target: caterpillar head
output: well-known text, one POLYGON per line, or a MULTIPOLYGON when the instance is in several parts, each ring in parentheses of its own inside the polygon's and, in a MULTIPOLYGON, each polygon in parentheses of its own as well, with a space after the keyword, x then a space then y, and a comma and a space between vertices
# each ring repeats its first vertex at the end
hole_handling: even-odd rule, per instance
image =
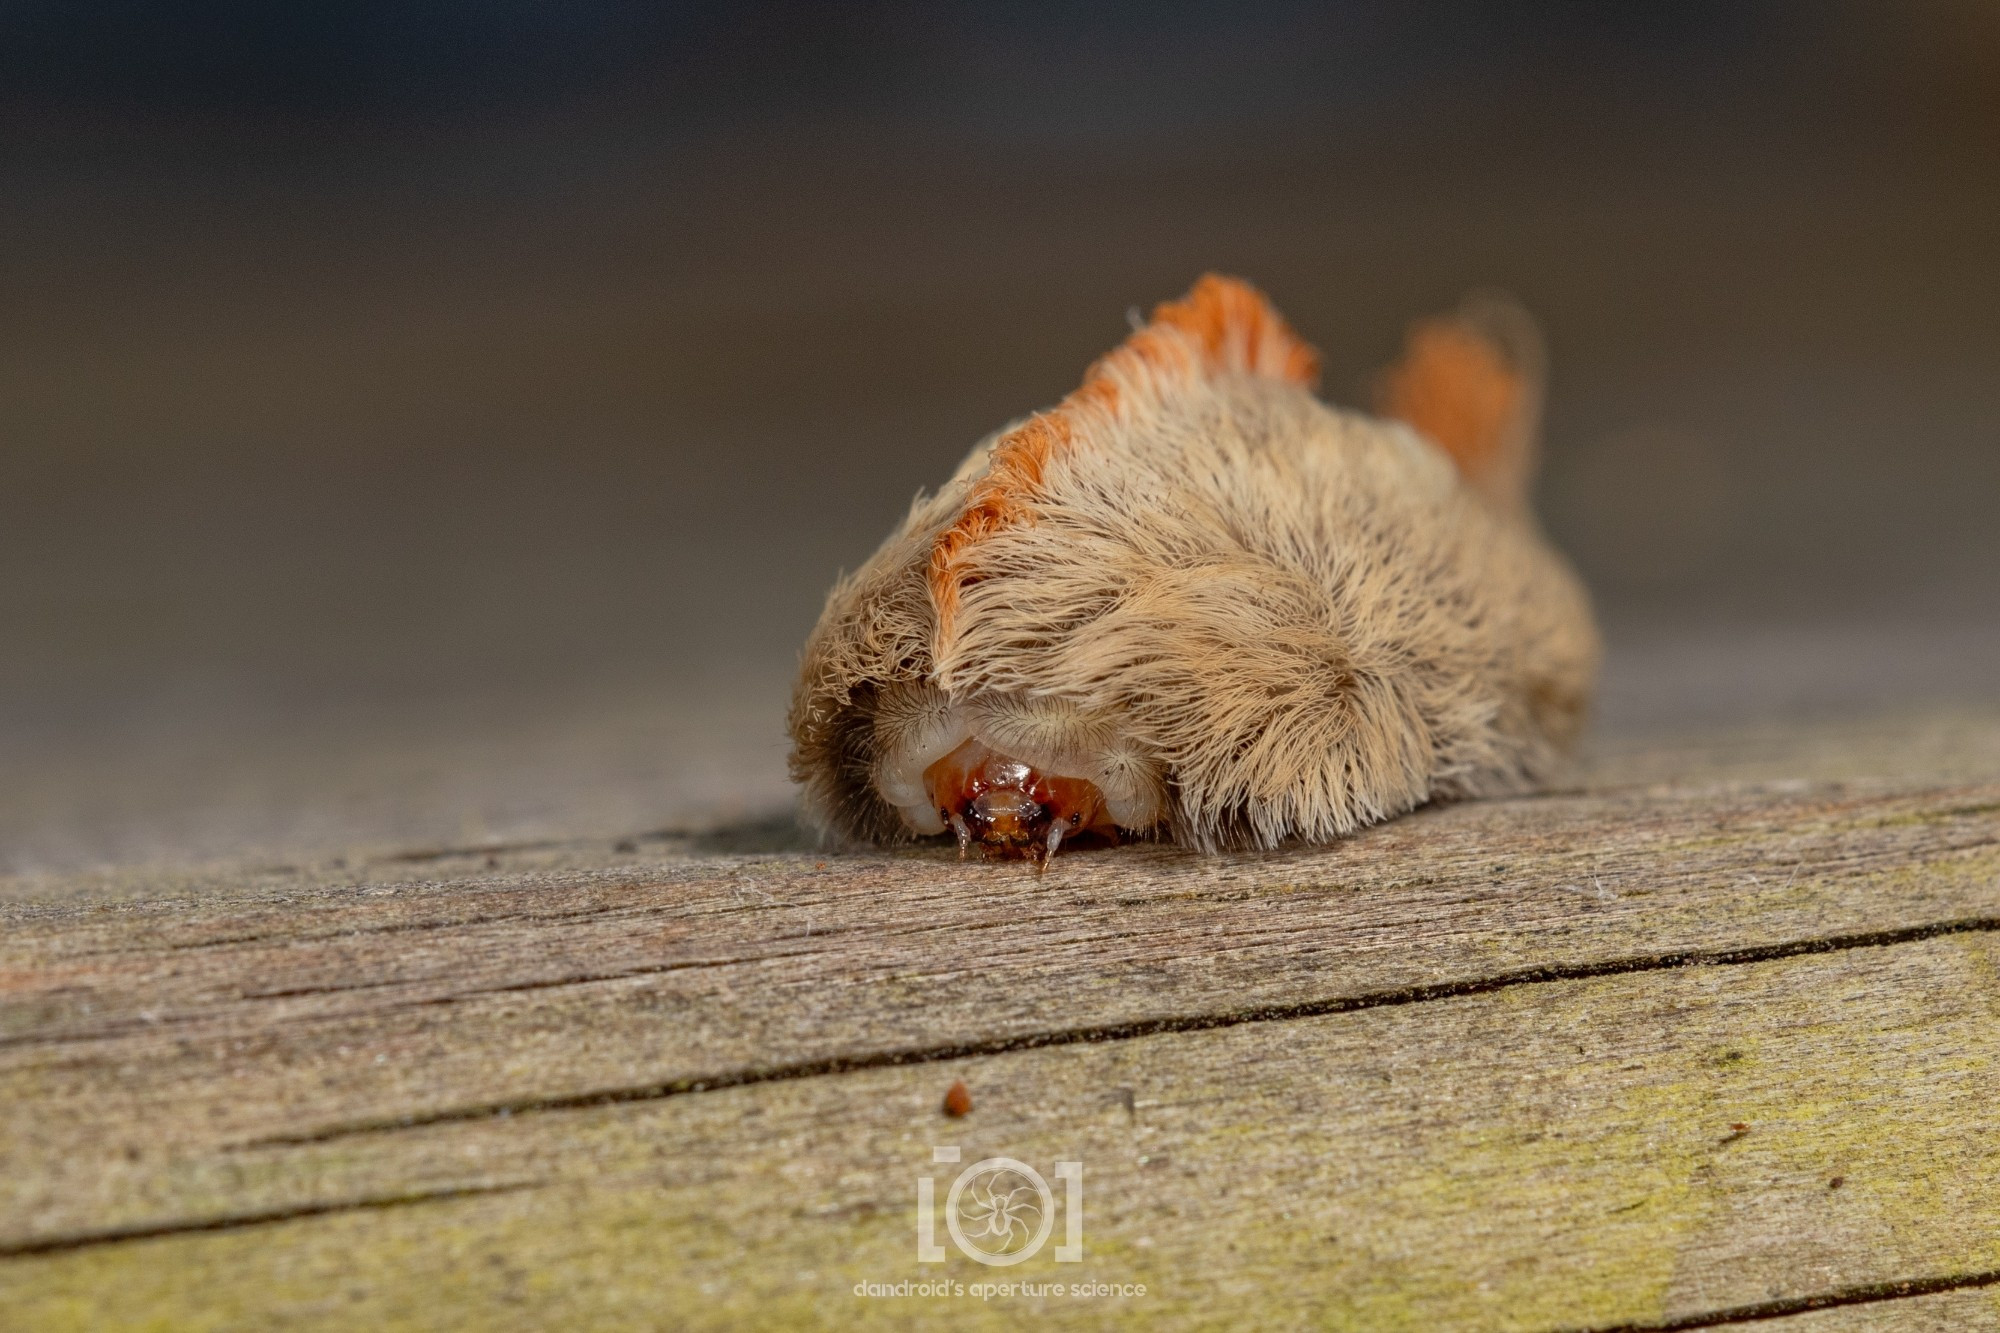
POLYGON ((1140 834, 1155 827, 1164 812, 1163 772, 1128 740, 1115 716, 1092 717, 1060 700, 981 694, 956 702, 928 681, 892 684, 874 695, 869 790, 892 808, 909 836, 953 834, 963 855, 975 848, 993 857, 1047 859, 1062 845, 1117 842, 1121 831, 1140 834))

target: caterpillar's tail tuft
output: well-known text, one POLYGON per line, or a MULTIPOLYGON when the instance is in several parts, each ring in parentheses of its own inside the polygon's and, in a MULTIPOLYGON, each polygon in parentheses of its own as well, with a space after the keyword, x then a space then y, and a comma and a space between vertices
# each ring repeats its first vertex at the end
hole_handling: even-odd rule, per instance
POLYGON ((1410 327, 1402 357, 1378 377, 1376 408, 1382 415, 1404 421, 1450 454, 1467 480, 1499 505, 1524 508, 1537 463, 1545 358, 1541 336, 1533 318, 1511 297, 1483 291, 1469 296, 1454 313, 1419 321, 1410 327))

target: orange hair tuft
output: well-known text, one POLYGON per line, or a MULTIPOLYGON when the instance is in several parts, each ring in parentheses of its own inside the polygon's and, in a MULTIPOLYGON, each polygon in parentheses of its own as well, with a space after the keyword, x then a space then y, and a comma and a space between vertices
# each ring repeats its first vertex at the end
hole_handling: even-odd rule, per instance
POLYGON ((1406 423, 1445 449, 1468 479, 1485 488, 1497 482, 1517 444, 1512 439, 1528 406, 1530 384, 1492 339, 1461 320, 1445 317, 1420 322, 1411 328, 1402 358, 1383 374, 1377 391, 1380 414, 1406 423))
POLYGON ((1259 291, 1240 280, 1207 273, 1181 299, 1156 306, 1151 322, 1089 368, 1082 384, 1053 409, 1038 414, 994 444, 986 473, 974 483, 959 518, 935 539, 929 565, 929 584, 941 632, 957 611, 966 550, 989 535, 1022 519, 1052 457, 1073 445, 1080 418, 1093 413, 1113 415, 1121 404, 1121 383, 1133 380, 1164 382, 1216 373, 1252 374, 1310 388, 1317 381, 1319 354, 1299 337, 1259 291))

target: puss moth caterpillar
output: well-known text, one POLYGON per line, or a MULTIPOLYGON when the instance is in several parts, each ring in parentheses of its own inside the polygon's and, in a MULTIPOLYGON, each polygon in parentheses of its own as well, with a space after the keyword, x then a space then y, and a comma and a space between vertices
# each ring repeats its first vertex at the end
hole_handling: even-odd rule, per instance
POLYGON ((1380 419, 1330 406, 1313 395, 1318 358, 1253 287, 1210 274, 1094 365, 1068 398, 981 441, 938 494, 922 497, 868 563, 837 583, 807 644, 790 714, 791 766, 808 819, 830 834, 885 843, 943 834, 993 855, 1047 859, 1062 845, 1150 834, 1203 850, 1330 841, 1434 799, 1524 792, 1555 772, 1586 711, 1600 647, 1586 593, 1529 512, 1543 366, 1534 325, 1510 303, 1490 298, 1413 327, 1404 356, 1379 381, 1380 419))

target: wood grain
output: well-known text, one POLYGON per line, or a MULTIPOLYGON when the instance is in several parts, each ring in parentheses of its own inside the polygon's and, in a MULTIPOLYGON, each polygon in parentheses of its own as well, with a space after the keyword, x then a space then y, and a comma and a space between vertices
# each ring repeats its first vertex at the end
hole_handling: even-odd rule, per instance
POLYGON ((0 953, 0 1314, 25 1327, 674 1326, 1017 1318, 1028 1309, 1089 1324, 1125 1316, 1204 1327, 1254 1308, 1264 1322, 1358 1327, 1691 1327, 1781 1316, 1836 1327, 1992 1322, 2000 1263, 1999 1037, 2000 781, 1974 766, 1949 783, 1888 779, 1588 783, 1565 795, 1428 810, 1329 850, 1211 860, 1148 847, 1062 859, 1047 877, 920 852, 842 857, 795 848, 782 828, 644 841, 414 852, 364 865, 80 877, 14 894, 0 953), (1085 1264, 943 1265, 953 1280, 1145 1282, 1147 1297, 921 1302, 853 1297, 853 1283, 913 1277, 914 1182, 941 1141, 1036 1162, 1083 1160, 1090 1184, 1085 1264), (946 1120, 939 1099, 958 1077, 973 1090, 970 1117, 946 1120))
MULTIPOLYGON (((261 1201, 232 1224, 144 1240, 82 1234, 10 1262, 14 1306, 35 1322, 118 1326, 170 1308, 178 1326, 196 1327, 218 1289, 245 1303, 236 1317, 311 1321, 315 1311, 378 1326, 504 1326, 514 1296, 526 1321, 575 1326, 627 1323, 859 1323, 915 1303, 854 1298, 854 1284, 924 1278, 914 1259, 913 1190, 936 1142, 1042 1164, 1083 1161, 1088 1189, 1086 1262, 1039 1279, 1145 1284, 1128 1310, 1189 1323, 1220 1323, 1247 1298, 1265 1322, 1359 1328, 1524 1328, 1644 1326, 1928 1276, 1961 1279, 2000 1268, 2000 1025, 1995 1024, 2000 941, 1977 932, 1902 945, 1542 983, 1325 1016, 787 1080, 644 1103, 453 1122, 355 1139, 227 1150, 156 1176, 162 1194, 196 1210, 261 1201), (947 1122, 937 1098, 958 1077, 975 1091, 973 1116, 947 1122), (348 1206, 287 1217, 286 1190, 348 1206)), ((1019 1299, 950 1309, 998 1323, 1029 1309, 1095 1323, 1107 1303, 1019 1299)), ((965 1284, 1016 1275, 954 1259, 942 1271, 965 1284)))

